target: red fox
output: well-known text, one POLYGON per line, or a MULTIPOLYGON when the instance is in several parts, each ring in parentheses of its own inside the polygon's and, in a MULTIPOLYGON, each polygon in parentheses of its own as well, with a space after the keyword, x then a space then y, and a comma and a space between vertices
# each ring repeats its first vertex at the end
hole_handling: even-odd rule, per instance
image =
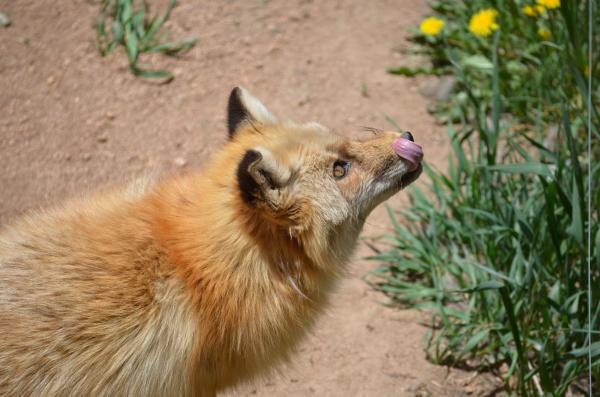
POLYGON ((362 142, 335 135, 318 123, 300 124, 279 121, 263 104, 242 88, 234 88, 228 100, 228 141, 204 170, 71 202, 61 208, 26 215, 0 230, 0 396, 215 396, 218 391, 260 375, 286 360, 326 304, 332 288, 349 261, 364 221, 373 208, 415 180, 421 173, 422 150, 409 133, 381 132, 362 142))

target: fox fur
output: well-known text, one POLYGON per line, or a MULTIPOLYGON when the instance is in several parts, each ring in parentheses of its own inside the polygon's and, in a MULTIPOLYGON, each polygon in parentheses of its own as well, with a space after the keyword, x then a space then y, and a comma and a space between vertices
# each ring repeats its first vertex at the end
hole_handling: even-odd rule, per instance
POLYGON ((242 88, 235 88, 230 96, 228 114, 229 140, 204 170, 71 202, 59 208, 25 215, 0 230, 0 396, 214 396, 218 391, 250 379, 285 361, 326 305, 333 287, 349 260, 366 217, 374 207, 417 178, 422 168, 412 171, 389 145, 400 133, 383 132, 368 140, 357 141, 332 134, 318 123, 300 124, 278 121, 265 106, 242 88))

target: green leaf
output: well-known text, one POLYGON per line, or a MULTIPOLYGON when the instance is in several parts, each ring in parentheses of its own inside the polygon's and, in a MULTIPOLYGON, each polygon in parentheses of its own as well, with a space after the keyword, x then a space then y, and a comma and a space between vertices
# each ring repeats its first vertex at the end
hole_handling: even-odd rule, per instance
POLYGON ((553 382, 553 376, 545 362, 552 360, 546 356, 546 343, 543 344, 540 350, 539 357, 539 368, 540 380, 544 391, 551 392, 555 390, 556 388, 553 382))
POLYGON ((132 2, 130 1, 120 1, 120 3, 122 7, 122 13, 121 17, 122 21, 127 22, 125 23, 129 22, 132 16, 132 2))
POLYGON ((122 42, 124 33, 123 34, 123 29, 122 24, 118 21, 114 21, 112 25, 113 42, 119 43, 122 42))
POLYGON ((146 50, 146 52, 162 52, 168 55, 171 55, 187 51, 195 45, 197 41, 196 39, 188 39, 186 40, 176 41, 164 43, 149 47, 146 50))
POLYGON ((477 285, 471 288, 463 289, 455 291, 456 292, 470 293, 488 290, 493 290, 501 288, 505 286, 505 284, 499 281, 493 280, 489 280, 480 283, 477 285))
POLYGON ((489 333, 489 329, 483 329, 478 332, 472 336, 464 346, 462 350, 463 353, 467 353, 469 352, 479 344, 483 339, 487 337, 489 333))
POLYGON ((595 246, 595 253, 597 266, 598 266, 600 270, 600 229, 598 229, 597 233, 596 231, 595 246))
POLYGON ((573 205, 572 208, 572 215, 571 217, 572 221, 568 229, 570 233, 580 245, 583 245, 583 238, 584 232, 583 228, 582 209, 580 204, 581 202, 581 198, 579 192, 578 186, 574 177, 572 192, 571 201, 573 205))
POLYGON ((440 75, 441 73, 435 69, 431 68, 420 67, 416 67, 400 66, 402 67, 391 68, 387 68, 385 72, 396 75, 400 75, 408 77, 414 77, 418 75, 440 75))
POLYGON ((492 171, 496 171, 505 173, 528 174, 535 174, 546 177, 552 177, 552 173, 546 164, 534 162, 528 163, 506 164, 499 165, 489 166, 483 166, 481 167, 492 171))
POLYGON ((142 11, 138 11, 133 15, 131 23, 137 36, 140 41, 144 40, 146 35, 144 25, 144 12, 142 11))
POLYGON ((600 356, 600 341, 598 341, 593 343, 592 342, 591 346, 583 346, 584 347, 574 349, 567 353, 569 354, 569 355, 576 358, 587 357, 589 353, 590 347, 591 347, 591 352, 592 358, 599 356, 600 356))
POLYGON ((136 69, 134 73, 135 75, 140 77, 149 78, 164 79, 163 83, 169 83, 174 77, 171 73, 165 70, 146 70, 136 69))
POLYGON ((138 42, 136 34, 132 32, 126 32, 125 37, 125 44, 130 64, 134 65, 137 63, 138 55, 138 42))
POLYGON ((460 145, 459 141, 456 139, 452 139, 451 142, 453 150, 455 155, 458 160, 458 165, 459 171, 461 171, 467 174, 471 173, 470 172, 470 168, 469 163, 464 152, 464 151, 460 145))
POLYGON ((464 68, 471 68, 487 72, 491 72, 493 69, 493 64, 487 57, 477 54, 479 55, 472 55, 462 59, 460 62, 464 68))

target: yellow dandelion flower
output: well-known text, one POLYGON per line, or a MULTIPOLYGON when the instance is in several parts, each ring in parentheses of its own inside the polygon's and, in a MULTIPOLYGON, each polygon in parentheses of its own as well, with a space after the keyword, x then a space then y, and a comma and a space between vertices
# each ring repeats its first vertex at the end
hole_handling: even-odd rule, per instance
POLYGON ((546 10, 544 6, 537 4, 533 5, 527 5, 522 8, 522 11, 525 15, 533 17, 538 16, 544 13, 545 9, 546 10))
POLYGON ((560 0, 537 0, 537 4, 548 9, 554 9, 559 7, 560 5, 560 0))
POLYGON ((438 35, 443 28, 445 24, 443 20, 433 17, 429 17, 422 21, 419 28, 421 32, 426 35, 433 36, 438 35))
POLYGON ((489 36, 493 32, 498 29, 498 25, 496 20, 498 13, 496 9, 490 8, 479 11, 471 17, 469 24, 469 31, 477 36, 484 37, 489 36))
POLYGON ((539 28, 537 32, 538 34, 542 39, 546 40, 550 39, 551 35, 551 32, 548 30, 544 28, 539 28))
POLYGON ((533 17, 537 15, 537 11, 536 10, 533 6, 527 5, 522 8, 522 11, 525 15, 533 17))

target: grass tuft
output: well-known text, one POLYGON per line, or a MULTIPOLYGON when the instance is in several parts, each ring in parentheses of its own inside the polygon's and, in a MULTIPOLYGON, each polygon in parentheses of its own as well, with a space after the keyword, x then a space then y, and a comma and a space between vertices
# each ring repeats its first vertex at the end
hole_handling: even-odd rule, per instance
POLYGON ((155 70, 144 69, 138 66, 139 57, 145 53, 160 53, 171 56, 183 53, 191 49, 196 43, 198 39, 168 40, 161 31, 176 4, 176 0, 169 0, 165 14, 155 14, 150 19, 147 1, 123 0, 102 0, 100 14, 96 23, 97 39, 98 48, 102 56, 106 56, 119 46, 123 46, 127 54, 130 71, 136 76, 146 78, 156 78, 163 79, 163 82, 170 82, 174 77, 172 73, 163 69, 155 70))
MULTIPOLYGON (((444 30, 434 37, 415 32, 415 42, 420 44, 418 52, 429 54, 433 62, 431 69, 399 70, 404 76, 428 71, 454 75, 458 88, 450 102, 438 108, 438 117, 447 122, 451 145, 448 170, 445 174, 426 166, 425 171, 431 182, 426 192, 414 187, 410 189, 411 208, 397 215, 390 211, 395 229, 389 249, 371 258, 386 263, 366 276, 367 281, 398 304, 433 312, 433 329, 425 347, 429 358, 436 363, 492 372, 504 379, 506 391, 523 396, 548 396, 583 395, 587 387, 587 351, 592 350, 592 379, 600 385, 600 190, 592 191, 591 215, 587 213, 587 165, 592 162, 592 181, 600 181, 600 141, 592 140, 592 153, 585 152, 587 86, 584 81, 587 44, 587 25, 579 22, 587 19, 587 2, 562 0, 559 9, 547 9, 535 18, 522 14, 522 7, 532 2, 438 0, 432 3, 436 15, 445 21, 444 30), (469 18, 480 9, 494 7, 498 12, 498 29, 488 37, 476 37, 467 30, 469 18), (592 231, 592 303, 587 300, 587 229, 592 231), (540 26, 551 30, 551 38, 538 38, 540 26), (592 336, 588 338, 588 304, 592 311, 592 336)), ((598 136, 599 117, 592 106, 593 133, 598 136)), ((600 49, 600 32, 596 31, 594 47, 600 49)), ((593 91, 593 103, 598 103, 600 91, 593 91)), ((599 82, 597 61, 592 75, 599 82)))

